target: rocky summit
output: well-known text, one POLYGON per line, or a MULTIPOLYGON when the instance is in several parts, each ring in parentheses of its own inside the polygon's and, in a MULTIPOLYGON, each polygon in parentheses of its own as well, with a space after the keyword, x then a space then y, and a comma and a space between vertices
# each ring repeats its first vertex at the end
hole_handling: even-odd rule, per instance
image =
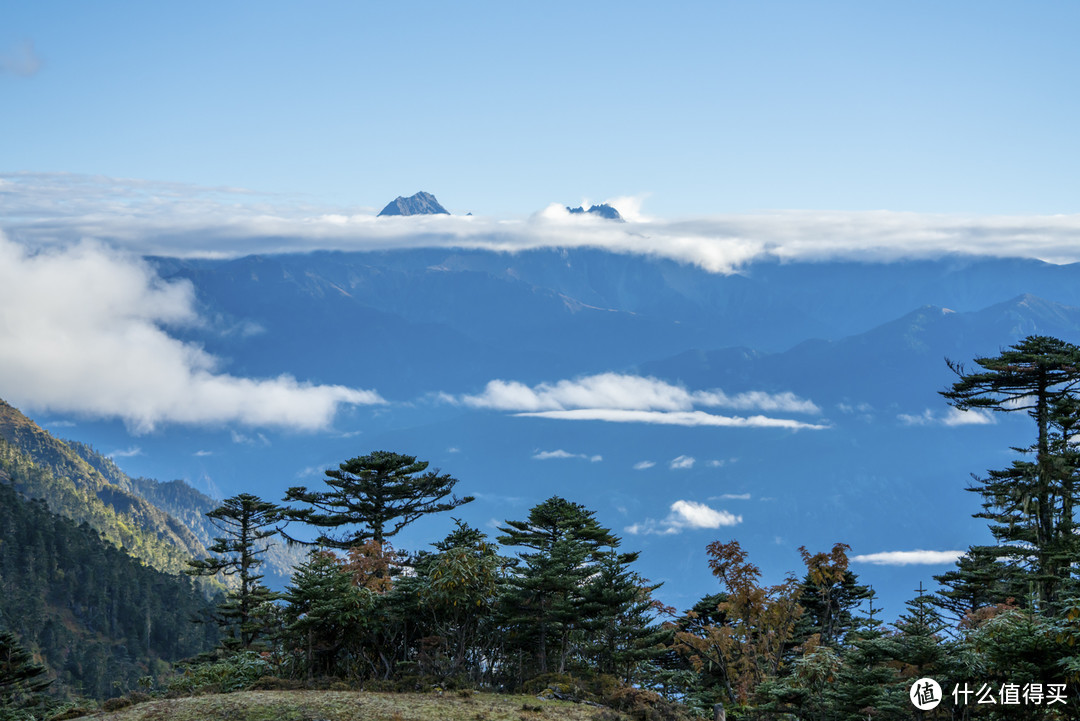
POLYGON ((432 214, 450 214, 438 201, 433 194, 421 191, 409 197, 400 196, 385 206, 378 216, 402 216, 432 214))
POLYGON ((572 214, 586 214, 596 215, 603 218, 611 220, 624 221, 617 209, 605 203, 606 204, 593 205, 586 211, 583 206, 572 208, 567 205, 567 211, 572 214))

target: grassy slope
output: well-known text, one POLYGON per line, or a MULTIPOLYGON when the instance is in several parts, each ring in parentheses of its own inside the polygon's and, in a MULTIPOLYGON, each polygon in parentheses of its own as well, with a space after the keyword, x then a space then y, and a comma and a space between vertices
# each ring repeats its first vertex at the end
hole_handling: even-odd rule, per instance
POLYGON ((339 691, 249 691, 223 695, 211 695, 150 701, 111 713, 96 714, 90 718, 114 721, 311 721, 317 719, 328 721, 589 721, 625 719, 623 715, 602 708, 562 701, 545 701, 532 696, 513 696, 477 693, 465 698, 454 693, 399 694, 339 691))

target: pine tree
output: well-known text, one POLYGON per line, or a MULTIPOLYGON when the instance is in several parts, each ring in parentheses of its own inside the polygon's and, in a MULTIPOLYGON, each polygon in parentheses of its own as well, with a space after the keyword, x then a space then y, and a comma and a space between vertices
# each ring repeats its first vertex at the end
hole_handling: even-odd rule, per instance
POLYGON ((227 576, 238 576, 239 587, 228 594, 227 599, 219 608, 220 624, 232 628, 235 635, 223 642, 226 647, 250 649, 263 631, 266 606, 278 596, 261 584, 262 575, 256 572, 263 561, 260 557, 270 546, 262 542, 277 532, 272 527, 280 521, 281 508, 250 494, 240 494, 224 501, 223 505, 206 514, 226 535, 215 539, 216 543, 208 549, 211 553, 223 555, 188 562, 191 567, 186 573, 199 576, 213 576, 221 573, 227 576))
POLYGON ((882 622, 874 616, 880 610, 873 607, 874 596, 871 589, 868 599, 869 604, 868 615, 848 636, 848 644, 841 654, 841 665, 825 696, 834 718, 846 721, 863 721, 868 718, 905 718, 909 716, 910 706, 906 688, 899 678, 897 670, 891 663, 899 654, 895 641, 882 630, 882 622))
POLYGON ((328 548, 347 549, 371 539, 380 545, 410 523, 427 514, 450 510, 473 500, 471 496, 460 498, 451 494, 458 480, 447 474, 427 470, 429 464, 412 456, 383 451, 375 452, 340 463, 339 468, 325 471, 329 491, 310 491, 304 486, 288 488, 284 501, 306 503, 310 508, 287 508, 285 517, 323 529, 336 529, 346 526, 357 526, 361 528, 340 535, 320 534, 314 543, 328 548))
POLYGON ((660 604, 652 599, 652 593, 662 585, 649 583, 628 566, 638 559, 639 553, 619 553, 615 544, 600 555, 595 571, 583 591, 581 611, 583 617, 584 655, 589 658, 597 671, 617 676, 625 683, 630 684, 640 680, 637 672, 642 665, 654 660, 664 653, 663 644, 671 639, 673 631, 660 627, 656 622, 660 604))
POLYGON ((1078 455, 1073 441, 1077 424, 1075 391, 1080 383, 1080 347, 1047 336, 1030 336, 994 357, 974 359, 983 372, 967 373, 962 365, 949 361, 949 366, 960 378, 942 395, 955 407, 963 411, 985 409, 997 412, 1025 411, 1036 423, 1036 441, 1029 448, 1017 449, 1034 460, 1016 460, 1008 469, 992 471, 971 490, 983 495, 983 512, 974 515, 991 521, 990 528, 999 545, 985 548, 983 553, 1002 559, 1008 569, 1016 569, 1033 588, 1032 603, 1051 613, 1068 586, 1080 542, 1073 516, 1078 488, 1076 481, 1078 455))
POLYGON ((527 521, 508 521, 497 541, 505 545, 533 549, 533 553, 519 553, 518 573, 509 581, 513 589, 507 597, 511 623, 534 640, 539 674, 548 673, 550 665, 549 653, 553 645, 558 647, 558 673, 565 673, 572 629, 582 627, 584 620, 580 608, 586 583, 603 549, 616 541, 610 530, 600 526, 592 513, 579 504, 554 496, 531 509, 527 521))
POLYGON ((5 631, 0 631, 0 710, 10 707, 23 705, 31 700, 34 695, 40 693, 53 682, 48 677, 48 668, 33 661, 33 657, 20 643, 15 634, 5 631))
POLYGON ((292 647, 303 654, 305 670, 309 678, 314 675, 332 675, 338 670, 339 654, 345 646, 356 638, 358 628, 374 606, 376 594, 368 589, 355 586, 349 572, 344 569, 340 560, 331 552, 314 550, 309 555, 308 560, 296 569, 290 586, 286 588, 285 633, 292 647))

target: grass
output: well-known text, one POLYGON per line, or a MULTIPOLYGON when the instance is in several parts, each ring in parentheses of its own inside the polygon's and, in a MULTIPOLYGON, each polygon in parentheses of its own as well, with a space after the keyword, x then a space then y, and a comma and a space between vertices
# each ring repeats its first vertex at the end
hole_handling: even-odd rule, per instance
POLYGON ((450 692, 440 695, 433 693, 382 693, 351 691, 306 691, 248 691, 226 694, 151 700, 113 712, 100 712, 83 718, 105 721, 546 721, 611 721, 628 718, 611 710, 563 701, 545 701, 534 696, 475 693, 467 696, 450 692))

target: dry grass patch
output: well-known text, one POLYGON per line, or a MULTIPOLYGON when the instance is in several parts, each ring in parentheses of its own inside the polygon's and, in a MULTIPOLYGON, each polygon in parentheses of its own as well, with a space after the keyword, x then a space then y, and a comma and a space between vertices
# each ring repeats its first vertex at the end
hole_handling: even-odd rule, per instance
POLYGON ((85 717, 105 721, 548 721, 609 721, 628 718, 605 709, 562 701, 545 701, 532 696, 511 696, 479 693, 466 697, 455 694, 379 693, 344 691, 247 691, 228 694, 152 700, 113 712, 104 712, 85 717))

